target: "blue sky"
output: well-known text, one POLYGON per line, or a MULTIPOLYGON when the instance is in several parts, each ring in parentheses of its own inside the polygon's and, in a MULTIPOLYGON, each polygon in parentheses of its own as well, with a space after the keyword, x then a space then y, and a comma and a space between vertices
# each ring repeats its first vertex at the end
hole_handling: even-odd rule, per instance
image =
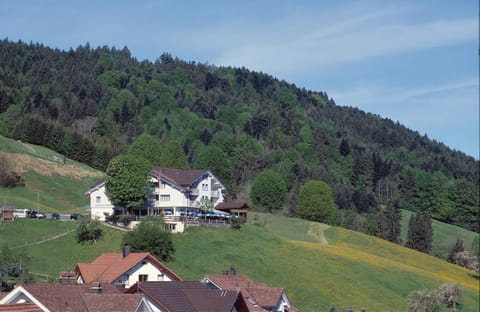
POLYGON ((184 60, 220 65, 242 66, 270 74, 275 77, 315 91, 326 91, 339 105, 356 107, 391 119, 478 159, 479 153, 479 0, 391 1, 284 1, 278 0, 248 1, 159 1, 128 1, 0 0, 0 37, 15 41, 40 42, 47 46, 65 49, 89 42, 92 47, 106 45, 121 48, 127 46, 135 58, 154 60, 165 51, 184 60))

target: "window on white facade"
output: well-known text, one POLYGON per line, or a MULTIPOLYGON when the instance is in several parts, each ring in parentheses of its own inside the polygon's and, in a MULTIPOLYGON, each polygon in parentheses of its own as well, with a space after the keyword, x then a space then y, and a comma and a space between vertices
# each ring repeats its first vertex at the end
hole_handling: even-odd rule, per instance
POLYGON ((98 205, 101 201, 101 196, 96 196, 96 202, 98 205))
POLYGON ((146 274, 140 274, 138 280, 140 282, 146 282, 148 279, 148 275, 146 274))
POLYGON ((157 280, 159 281, 163 281, 164 279, 164 275, 165 274, 161 273, 157 275, 157 280))
POLYGON ((204 191, 208 191, 208 184, 207 183, 203 183, 202 186, 202 190, 204 191))
POLYGON ((165 225, 166 230, 167 230, 171 232, 175 231, 176 229, 176 224, 169 223, 165 225))
POLYGON ((170 201, 170 195, 168 194, 166 195, 160 195, 160 201, 170 201))
POLYGON ((166 187, 166 183, 165 182, 161 182, 159 188, 161 189, 165 189, 166 187))

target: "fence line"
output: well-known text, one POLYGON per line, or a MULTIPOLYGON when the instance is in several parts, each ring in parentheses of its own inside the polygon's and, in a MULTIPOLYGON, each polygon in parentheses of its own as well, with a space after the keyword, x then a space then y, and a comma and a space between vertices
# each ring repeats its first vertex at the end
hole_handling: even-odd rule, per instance
POLYGON ((10 249, 13 249, 24 248, 29 246, 36 245, 44 243, 48 241, 54 240, 56 239, 67 235, 76 230, 69 230, 69 231, 54 235, 54 236, 47 237, 37 241, 31 242, 25 242, 24 244, 15 246, 10 249))

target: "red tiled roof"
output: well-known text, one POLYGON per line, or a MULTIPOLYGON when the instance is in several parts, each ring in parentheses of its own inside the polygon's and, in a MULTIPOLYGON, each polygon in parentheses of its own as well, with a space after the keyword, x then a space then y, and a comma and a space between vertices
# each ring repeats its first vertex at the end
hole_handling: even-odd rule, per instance
POLYGON ((84 283, 89 283, 93 281, 98 281, 104 283, 111 283, 117 279, 123 274, 142 261, 146 260, 151 262, 155 266, 163 271, 165 271, 171 280, 180 280, 182 279, 178 276, 166 266, 153 256, 146 252, 135 253, 131 252, 125 257, 123 257, 122 253, 105 253, 100 256, 91 263, 78 263, 75 270, 77 274, 82 276, 84 283))
POLYGON ((284 288, 272 288, 264 284, 258 284, 256 283, 246 276, 236 275, 211 275, 205 277, 223 290, 240 290, 251 311, 265 311, 263 308, 268 308, 275 307, 278 303, 284 291, 284 288), (262 310, 258 308, 262 307, 262 310))
POLYGON ((186 187, 190 185, 198 178, 208 170, 185 170, 168 168, 154 167, 153 172, 158 175, 158 177, 165 179, 177 185, 182 187, 186 187))
POLYGON ((33 303, 22 303, 18 304, 0 304, 0 312, 44 312, 38 306, 33 303))

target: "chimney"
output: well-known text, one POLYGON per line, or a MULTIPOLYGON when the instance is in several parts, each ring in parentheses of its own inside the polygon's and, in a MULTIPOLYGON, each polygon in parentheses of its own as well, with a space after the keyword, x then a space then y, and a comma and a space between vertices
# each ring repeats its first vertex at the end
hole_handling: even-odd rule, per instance
POLYGON ((236 270, 233 265, 232 265, 229 271, 229 274, 227 275, 236 275, 236 270))
POLYGON ((122 248, 122 255, 124 259, 130 252, 130 246, 126 245, 125 244, 122 248))
POLYGON ((60 285, 61 284, 75 284, 77 283, 76 278, 76 274, 73 272, 61 272, 59 278, 60 285))
POLYGON ((89 289, 90 291, 90 293, 102 293, 102 287, 100 282, 92 282, 89 289))

